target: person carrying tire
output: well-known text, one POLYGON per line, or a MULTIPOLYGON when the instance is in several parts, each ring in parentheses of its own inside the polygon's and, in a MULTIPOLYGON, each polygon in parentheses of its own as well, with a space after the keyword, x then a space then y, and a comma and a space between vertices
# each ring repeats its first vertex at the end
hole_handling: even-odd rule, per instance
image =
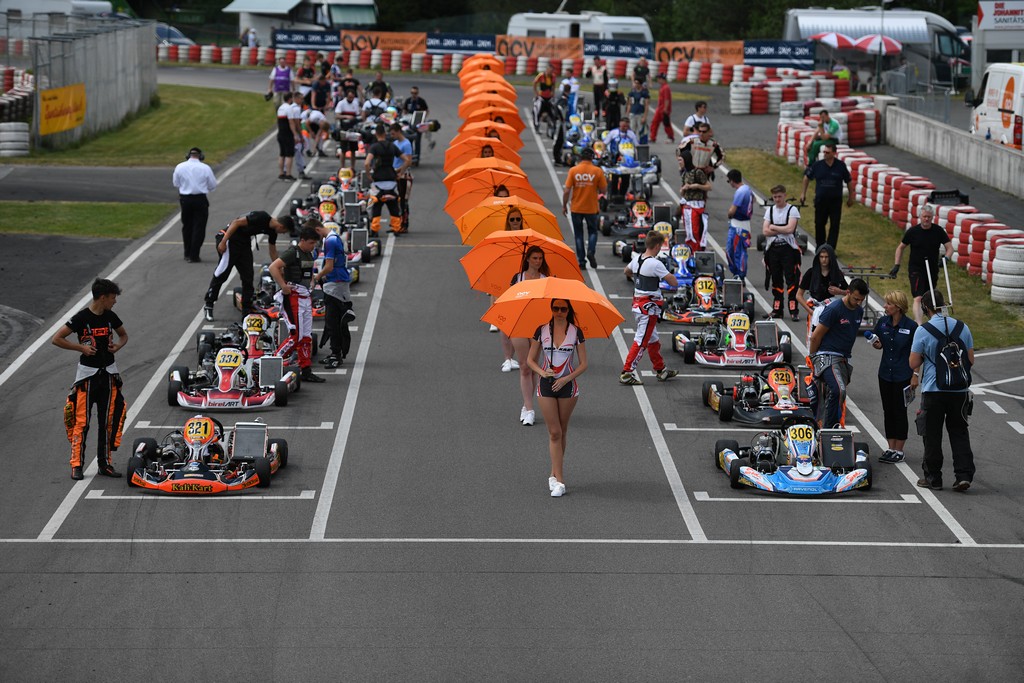
POLYGON ((323 378, 313 374, 311 366, 312 348, 312 309, 311 292, 315 260, 314 251, 320 238, 317 228, 305 225, 299 232, 298 243, 287 250, 271 263, 269 271, 280 290, 275 297, 288 320, 290 331, 297 354, 301 381, 319 383, 326 382, 323 378))
POLYGON ((128 336, 121 320, 112 310, 121 291, 116 283, 105 279, 96 279, 92 286, 92 303, 73 315, 52 337, 52 344, 62 349, 80 352, 80 357, 75 380, 64 407, 64 422, 71 448, 71 478, 78 481, 84 479, 83 466, 92 405, 95 405, 99 428, 97 438, 97 456, 98 474, 110 477, 122 476, 113 467, 110 454, 119 447, 126 415, 126 405, 122 391, 122 381, 114 356, 127 342, 128 336), (78 336, 78 344, 67 339, 72 333, 78 336))
POLYGON ((773 306, 768 318, 782 318, 784 302, 788 298, 788 310, 793 321, 799 320, 799 313, 797 295, 800 276, 801 253, 795 236, 800 215, 798 208, 787 203, 786 188, 780 184, 771 189, 773 204, 765 209, 762 231, 766 238, 764 260, 773 295, 773 306))
POLYGON ((289 216, 283 215, 273 219, 266 211, 253 211, 243 216, 237 218, 228 225, 226 229, 218 233, 216 245, 220 258, 205 296, 204 314, 207 321, 212 323, 214 306, 224 282, 228 279, 232 268, 237 271, 241 282, 242 296, 241 306, 243 313, 248 313, 252 307, 254 292, 254 262, 252 250, 252 240, 259 235, 266 235, 268 240, 268 251, 272 261, 277 259, 276 239, 278 234, 291 234, 294 230, 294 220, 289 216))
POLYGON ((377 124, 374 130, 376 141, 368 148, 364 165, 365 171, 371 174, 372 181, 370 191, 372 205, 371 212, 371 233, 375 236, 379 235, 383 206, 388 206, 390 227, 395 235, 402 233, 402 216, 398 200, 398 179, 408 168, 411 163, 411 155, 406 154, 391 141, 387 140, 384 124, 377 124), (395 162, 396 158, 400 158, 402 162, 396 169, 395 162))

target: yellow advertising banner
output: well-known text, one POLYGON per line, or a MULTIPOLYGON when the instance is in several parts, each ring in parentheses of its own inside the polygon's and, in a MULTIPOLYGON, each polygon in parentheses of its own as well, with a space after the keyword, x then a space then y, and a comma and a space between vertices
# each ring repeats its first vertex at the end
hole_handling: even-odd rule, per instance
POLYGON ((341 49, 356 51, 380 49, 391 51, 396 50, 413 53, 423 53, 427 52, 426 43, 426 33, 406 32, 383 32, 342 30, 340 35, 341 49))
POLYGON ((583 57, 583 44, 581 38, 557 38, 497 35, 495 45, 497 54, 501 56, 508 56, 545 57, 551 59, 575 59, 583 57))
POLYGON ((744 56, 743 41, 690 41, 686 42, 658 42, 655 46, 656 61, 686 61, 717 62, 727 65, 742 65, 744 56))
POLYGON ((40 135, 47 135, 61 132, 81 126, 84 121, 86 109, 86 95, 84 83, 64 87, 40 91, 40 135))

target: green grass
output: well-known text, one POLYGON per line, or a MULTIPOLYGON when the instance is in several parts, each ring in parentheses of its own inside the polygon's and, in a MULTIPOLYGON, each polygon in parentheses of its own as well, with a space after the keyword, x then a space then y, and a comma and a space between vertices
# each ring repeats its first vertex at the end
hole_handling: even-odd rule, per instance
MULTIPOLYGON (((951 267, 949 271, 954 304, 954 313, 970 326, 977 348, 995 348, 1019 344, 1024 335, 1024 320, 1021 307, 1009 307, 991 301, 988 287, 978 277, 969 276, 963 268, 951 267)), ((896 224, 862 205, 855 204, 852 208, 844 207, 838 255, 844 265, 862 267, 877 265, 885 272, 891 267, 895 250, 903 233, 896 224)), ((769 188, 780 183, 786 186, 789 196, 799 197, 802 181, 802 170, 787 163, 785 159, 764 151, 749 149, 729 149, 726 162, 729 167, 739 169, 747 182, 763 196, 767 196, 769 188)), ((904 269, 895 281, 875 281, 874 286, 885 290, 898 289, 910 296, 909 285, 905 275, 907 258, 904 254, 904 269)), ((802 212, 801 227, 813 235, 813 210, 810 206, 802 212)), ((809 202, 813 195, 813 183, 808 189, 809 202)))
POLYGON ((0 205, 0 234, 30 234, 63 235, 81 237, 121 238, 132 239, 146 234, 176 208, 174 204, 139 203, 35 202, 2 201, 0 205))
POLYGON ((224 160, 232 153, 269 131, 273 123, 273 113, 261 94, 161 84, 158 89, 159 100, 146 111, 125 121, 118 129, 100 134, 69 149, 54 151, 43 149, 35 150, 26 158, 5 160, 10 163, 37 165, 96 166, 159 166, 172 167, 182 160, 186 151, 193 146, 202 147, 208 163, 215 164, 224 160))

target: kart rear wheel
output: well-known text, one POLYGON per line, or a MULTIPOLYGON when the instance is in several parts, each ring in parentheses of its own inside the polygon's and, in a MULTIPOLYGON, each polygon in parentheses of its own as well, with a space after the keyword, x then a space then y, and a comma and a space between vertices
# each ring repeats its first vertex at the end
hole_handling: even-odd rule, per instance
POLYGON ((731 421, 734 411, 734 401, 732 397, 724 394, 720 399, 719 408, 719 420, 723 422, 727 422, 731 421))
POLYGON ((709 380, 704 382, 702 388, 702 402, 705 407, 709 406, 709 394, 713 386, 715 386, 715 383, 709 380))
POLYGON ((719 456, 722 451, 728 449, 736 453, 738 453, 739 448, 737 440, 726 439, 721 440, 717 440, 715 445, 714 454, 714 461, 716 468, 719 467, 719 456))
POLYGON ((763 235, 758 235, 756 239, 756 250, 760 252, 764 251, 766 243, 766 237, 763 235))
POLYGON ((739 489, 744 486, 740 483, 740 468, 747 464, 744 459, 737 459, 732 462, 729 474, 730 483, 730 487, 734 489, 739 489))
POLYGON ((692 341, 688 341, 684 344, 683 353, 684 363, 689 364, 695 364, 696 343, 692 341))
POLYGON ((369 244, 361 250, 361 262, 367 263, 371 261, 373 256, 373 252, 369 244))
POLYGON ((863 451, 866 456, 870 456, 870 448, 868 443, 864 442, 854 442, 854 452, 863 451))
POLYGON ((792 361, 792 346, 789 342, 785 342, 780 345, 780 350, 782 353, 784 362, 789 363, 792 361))
POLYGON ((127 465, 126 478, 126 482, 129 488, 136 485, 133 482, 133 476, 136 471, 145 467, 145 461, 138 455, 132 455, 129 459, 127 465))
POLYGON ((867 475, 865 479, 866 483, 862 490, 871 490, 873 483, 873 468, 871 463, 869 460, 864 462, 864 466, 863 468, 867 470, 867 475))
POLYGON ((176 380, 170 380, 168 386, 168 393, 167 398, 169 406, 174 407, 178 406, 178 394, 182 389, 182 383, 176 380))
POLYGON ((275 392, 274 401, 274 405, 281 407, 287 406, 289 389, 288 384, 283 380, 276 381, 274 392, 275 392))
POLYGON ((208 345, 212 348, 216 342, 216 336, 213 332, 207 331, 202 331, 197 334, 197 350, 204 344, 208 345))
POLYGON ((253 465, 258 477, 257 488, 268 488, 271 483, 271 464, 269 459, 264 456, 256 458, 253 465))
POLYGON ((280 468, 282 469, 287 466, 288 458, 288 445, 286 440, 282 439, 269 439, 269 446, 272 447, 277 446, 277 451, 280 462, 280 468))

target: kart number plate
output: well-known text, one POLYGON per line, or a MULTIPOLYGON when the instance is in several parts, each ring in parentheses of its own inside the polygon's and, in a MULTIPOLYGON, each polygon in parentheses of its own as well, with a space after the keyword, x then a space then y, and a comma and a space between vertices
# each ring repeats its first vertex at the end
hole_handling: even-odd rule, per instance
POLYGON ((806 425, 797 425, 789 428, 788 433, 791 440, 802 442, 808 442, 813 440, 813 431, 811 427, 806 425))
POLYGON ((335 202, 331 201, 325 201, 320 203, 319 208, 319 212, 321 216, 330 215, 334 215, 337 211, 337 206, 335 202))
POLYGON ((793 375, 789 370, 781 369, 774 369, 769 376, 769 382, 777 386, 787 386, 792 384, 793 380, 793 375))
POLYGON ((225 368, 232 368, 241 366, 243 358, 241 352, 235 349, 228 348, 219 350, 216 360, 216 365, 225 368))
POLYGON ((245 318, 245 328, 247 332, 253 332, 258 333, 263 331, 265 327, 264 317, 260 315, 250 315, 245 318))
POLYGON ((715 292, 716 288, 714 280, 710 278, 698 278, 695 284, 695 288, 698 293, 707 295, 715 292))
POLYGON ((745 316, 730 316, 728 320, 728 325, 731 330, 738 331, 749 331, 749 319, 745 316))

